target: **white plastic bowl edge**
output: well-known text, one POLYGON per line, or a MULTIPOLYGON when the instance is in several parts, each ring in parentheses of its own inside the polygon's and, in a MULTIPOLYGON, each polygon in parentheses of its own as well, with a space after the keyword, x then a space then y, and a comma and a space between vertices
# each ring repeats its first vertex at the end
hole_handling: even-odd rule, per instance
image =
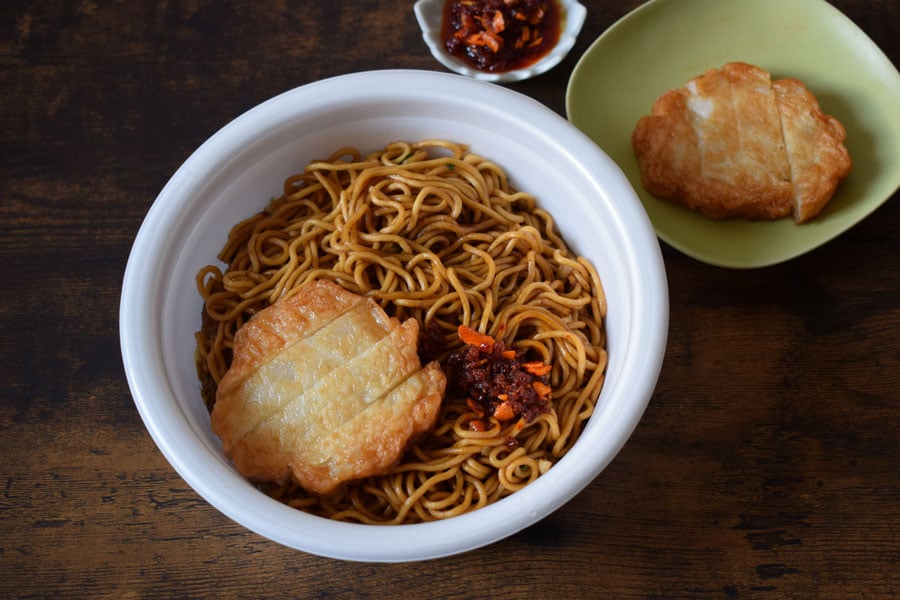
POLYGON ((455 75, 423 71, 384 70, 345 75, 302 86, 272 98, 229 123, 194 152, 175 173, 153 203, 137 235, 126 267, 120 304, 120 338, 125 371, 137 409, 156 445, 184 480, 204 499, 237 523, 280 544, 317 555, 352 561, 395 562, 431 559, 471 550, 507 537, 554 512, 592 482, 620 450, 636 426, 654 390, 663 359, 668 327, 668 294, 660 247, 645 212, 622 171, 590 140, 560 116, 530 98, 504 88, 455 75), (431 523, 386 527, 335 522, 291 509, 263 495, 234 470, 211 431, 196 379, 193 334, 199 326, 200 302, 193 282, 197 269, 214 261, 230 226, 262 209, 270 197, 279 195, 283 179, 309 162, 348 144, 372 151, 395 139, 442 138, 466 143, 505 168, 514 186, 531 193, 552 213, 572 249, 594 261, 604 283, 609 309, 606 321, 610 362, 596 411, 575 447, 537 482, 491 506, 452 519, 431 523))

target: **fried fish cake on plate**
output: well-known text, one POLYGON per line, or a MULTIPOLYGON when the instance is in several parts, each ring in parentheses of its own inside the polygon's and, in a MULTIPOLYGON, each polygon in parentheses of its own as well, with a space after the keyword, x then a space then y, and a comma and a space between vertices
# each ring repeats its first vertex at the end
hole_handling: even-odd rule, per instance
POLYGON ((834 194, 841 182, 851 172, 852 162, 844 142, 846 135, 845 128, 838 119, 823 112, 813 94, 798 79, 781 79, 772 83, 779 107, 783 134, 791 168, 794 195, 793 216, 799 223, 806 222, 821 211, 834 194))
POLYGON ((774 220, 792 216, 800 224, 818 213, 850 170, 850 159, 843 142, 845 134, 838 120, 823 114, 814 96, 797 80, 772 81, 767 71, 746 63, 735 62, 708 71, 686 83, 684 87, 668 91, 654 102, 651 114, 640 119, 632 135, 632 146, 640 168, 642 186, 653 195, 698 211, 712 219, 739 218, 754 220, 774 220))

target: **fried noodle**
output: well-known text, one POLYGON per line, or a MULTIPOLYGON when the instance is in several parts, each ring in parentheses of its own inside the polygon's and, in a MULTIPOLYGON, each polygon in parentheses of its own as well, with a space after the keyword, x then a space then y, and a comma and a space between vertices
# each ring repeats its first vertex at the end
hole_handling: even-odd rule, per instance
POLYGON ((356 148, 341 148, 326 160, 317 160, 284 182, 284 192, 263 211, 234 226, 218 258, 228 267, 206 266, 195 277, 203 303, 203 329, 197 333, 197 363, 204 400, 211 411, 217 385, 230 365, 234 334, 255 313, 288 296, 309 280, 328 279, 355 293, 372 297, 391 315, 440 329, 444 347, 439 362, 461 346, 456 330, 460 323, 502 341, 510 348, 551 365, 552 410, 533 419, 501 422, 490 416, 484 432, 468 426, 476 417, 463 398, 446 397, 436 428, 412 446, 391 472, 353 483, 332 497, 318 498, 292 483, 260 485, 267 494, 297 508, 329 518, 372 524, 397 524, 443 519, 483 507, 528 485, 572 447, 592 413, 603 381, 606 360, 604 323, 606 304, 599 276, 589 261, 572 253, 557 232, 551 215, 537 206, 533 196, 513 189, 499 165, 445 140, 427 140, 416 143, 395 142, 365 157, 356 148))

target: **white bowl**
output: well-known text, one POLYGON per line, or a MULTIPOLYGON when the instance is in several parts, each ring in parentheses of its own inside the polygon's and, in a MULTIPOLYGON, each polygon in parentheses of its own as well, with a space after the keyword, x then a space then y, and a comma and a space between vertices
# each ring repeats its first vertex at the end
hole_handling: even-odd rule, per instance
POLYGON ((170 179, 150 209, 134 243, 125 273, 120 308, 120 337, 125 370, 137 408, 157 446, 185 481, 221 512, 252 531, 284 545, 318 555, 356 561, 393 562, 426 559, 462 552, 502 539, 549 515, 590 484, 618 452, 639 420, 654 389, 663 358, 668 322, 668 296, 660 248, 646 213, 624 174, 597 146, 564 119, 537 102, 508 89, 451 74, 413 71, 374 71, 322 80, 279 95, 233 120, 194 152, 170 179), (193 281, 197 270, 215 260, 232 224, 263 209, 269 199, 281 193, 283 180, 313 160, 348 144, 372 151, 394 140, 415 140, 438 136, 469 144, 472 150, 494 160, 509 173, 511 184, 532 194, 554 215, 561 231, 574 250, 592 260, 602 279, 608 299, 608 368, 596 411, 572 450, 535 483, 490 506, 441 522, 396 526, 374 526, 336 522, 287 507, 261 493, 232 467, 211 430, 194 369, 194 333, 200 326, 200 300, 193 281))
POLYGON ((481 71, 472 67, 458 58, 448 53, 441 40, 441 27, 445 0, 418 0, 413 8, 425 42, 435 59, 450 70, 479 80, 491 82, 512 82, 527 79, 546 72, 561 62, 572 48, 585 20, 586 8, 576 0, 558 0, 562 13, 560 39, 550 52, 534 63, 524 68, 498 73, 481 71))

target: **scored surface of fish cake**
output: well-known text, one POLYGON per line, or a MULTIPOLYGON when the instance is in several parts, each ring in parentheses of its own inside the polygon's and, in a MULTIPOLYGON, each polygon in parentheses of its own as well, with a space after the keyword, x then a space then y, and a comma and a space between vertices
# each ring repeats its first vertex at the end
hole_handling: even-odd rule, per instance
POLYGON ((735 62, 705 72, 687 82, 684 87, 668 91, 655 101, 650 115, 641 118, 632 134, 632 145, 639 165, 642 186, 654 196, 680 204, 714 219, 735 218, 773 220, 793 215, 797 223, 805 222, 821 209, 849 170, 849 157, 843 144, 843 128, 837 120, 821 113, 813 95, 808 98, 790 86, 780 92, 768 72, 753 65, 735 62), (788 91, 791 98, 790 105, 784 105, 788 91), (847 170, 840 163, 842 158, 847 158, 847 170))
POLYGON ((415 343, 418 332, 417 321, 409 320, 376 343, 365 347, 360 353, 329 371, 317 374, 316 382, 297 397, 263 420, 232 446, 230 455, 239 471, 247 477, 261 481, 284 481, 290 474, 292 464, 303 459, 309 445, 351 419, 406 377, 420 368, 415 343))
POLYGON ((315 385, 322 375, 353 359, 365 348, 386 336, 400 324, 396 320, 387 318, 375 302, 370 299, 356 304, 308 336, 280 347, 277 353, 258 363, 258 367, 238 384, 231 387, 230 391, 219 395, 214 412, 213 429, 221 438, 226 451, 262 421, 302 395, 304 391, 315 385))
POLYGON ((852 165, 848 150, 844 144, 846 132, 839 120, 824 113, 815 97, 800 80, 788 78, 775 81, 773 85, 782 119, 782 128, 791 169, 794 192, 794 217, 797 222, 804 223, 820 212, 833 195, 840 184, 850 173, 852 165))
POLYGON ((384 472, 396 463, 409 443, 432 428, 438 417, 447 379, 435 361, 414 373, 343 425, 329 433, 312 445, 302 461, 291 463, 293 479, 313 493, 326 494, 334 490, 340 483, 384 472))
POLYGON ((366 324, 359 330, 374 341, 387 334, 398 323, 390 321, 373 301, 352 293, 331 282, 315 281, 306 285, 293 295, 261 311, 239 329, 235 336, 232 364, 219 384, 211 416, 211 428, 221 439, 226 450, 264 418, 292 399, 291 392, 278 386, 293 379, 295 387, 310 383, 292 365, 302 362, 317 364, 323 369, 339 364, 359 352, 359 347, 340 343, 348 328, 366 324), (321 341, 329 346, 326 352, 319 353, 311 337, 321 333, 321 341), (360 313, 372 314, 372 318, 363 322, 360 313), (294 362, 286 360, 292 353, 296 355, 294 362))

